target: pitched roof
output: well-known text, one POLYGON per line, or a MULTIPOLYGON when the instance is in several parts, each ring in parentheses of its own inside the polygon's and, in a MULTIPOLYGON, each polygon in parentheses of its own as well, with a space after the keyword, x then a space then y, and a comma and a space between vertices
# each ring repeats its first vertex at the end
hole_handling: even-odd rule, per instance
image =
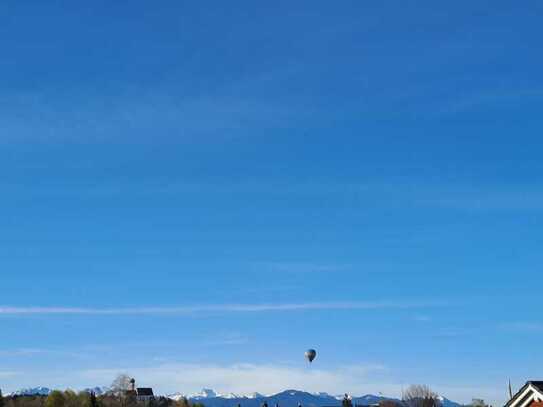
POLYGON ((137 395, 140 396, 153 396, 153 392, 152 388, 137 388, 137 395))
POLYGON ((543 400, 543 381, 528 381, 505 405, 505 407, 525 407, 529 405, 535 399, 539 400, 543 400))

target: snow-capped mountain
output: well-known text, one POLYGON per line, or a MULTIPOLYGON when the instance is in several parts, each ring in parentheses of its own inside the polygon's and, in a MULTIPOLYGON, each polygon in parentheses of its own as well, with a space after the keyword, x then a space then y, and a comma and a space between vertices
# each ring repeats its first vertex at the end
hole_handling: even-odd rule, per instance
POLYGON ((211 389, 202 389, 202 391, 198 393, 190 395, 186 398, 197 400, 212 398, 220 397, 218 393, 211 389))
POLYGON ((179 392, 172 394, 166 396, 169 398, 175 400, 179 400, 183 398, 186 398, 190 400, 200 401, 202 400, 215 398, 230 399, 237 399, 246 397, 251 398, 248 396, 240 395, 233 393, 220 394, 211 389, 203 389, 200 392, 192 394, 184 394, 179 392))
POLYGON ((104 386, 98 387, 99 386, 96 387, 83 389, 83 391, 89 393, 93 393, 98 396, 103 395, 109 391, 112 390, 108 387, 104 386))
POLYGON ((36 395, 46 396, 50 394, 52 390, 48 388, 44 387, 35 387, 33 388, 24 388, 16 391, 6 395, 9 396, 38 396, 36 395))
MULTIPOLYGON (((314 393, 310 393, 297 390, 286 390, 282 392, 268 396, 258 393, 254 393, 247 395, 241 395, 232 393, 226 394, 221 394, 209 389, 204 389, 200 392, 195 394, 190 394, 176 393, 167 396, 172 399, 178 400, 184 397, 192 401, 196 401, 203 402, 206 407, 236 407, 240 405, 243 407, 260 407, 265 402, 271 407, 277 404, 282 407, 296 407, 300 404, 305 407, 329 407, 340 406, 343 396, 334 396, 324 392, 314 393)), ((378 403, 379 401, 388 398, 370 395, 353 398, 353 404, 362 404, 366 405, 378 403)))
POLYGON ((442 396, 438 396, 439 401, 440 399, 441 405, 443 407, 462 407, 462 405, 456 402, 450 400, 442 396))
MULTIPOLYGON (((178 400, 184 397, 192 401, 202 402, 207 407, 237 407, 239 404, 242 407, 261 407, 265 401, 269 407, 277 405, 281 407, 296 407, 300 404, 304 407, 340 407, 344 395, 332 395, 322 392, 316 393, 312 393, 296 390, 288 390, 275 394, 266 396, 259 393, 255 393, 247 395, 241 395, 232 393, 226 394, 221 394, 209 389, 203 389, 200 393, 188 394, 177 393, 167 396, 172 399, 178 400)), ((362 405, 366 406, 375 405, 384 400, 394 400, 400 402, 397 399, 369 394, 352 398, 353 405, 362 405)), ((443 407, 461 407, 461 405, 443 397, 439 397, 443 407)))

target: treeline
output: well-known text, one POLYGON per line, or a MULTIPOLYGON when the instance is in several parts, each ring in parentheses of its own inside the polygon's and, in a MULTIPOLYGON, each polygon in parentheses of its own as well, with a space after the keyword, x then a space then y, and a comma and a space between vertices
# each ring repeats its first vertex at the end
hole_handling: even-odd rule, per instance
POLYGON ((94 393, 82 392, 77 393, 68 389, 67 391, 53 391, 47 396, 11 396, 3 397, 0 390, 0 407, 206 407, 200 403, 192 403, 188 400, 184 398, 178 401, 173 400, 165 397, 157 397, 151 400, 145 401, 139 401, 134 397, 126 396, 106 395, 96 396, 94 393))

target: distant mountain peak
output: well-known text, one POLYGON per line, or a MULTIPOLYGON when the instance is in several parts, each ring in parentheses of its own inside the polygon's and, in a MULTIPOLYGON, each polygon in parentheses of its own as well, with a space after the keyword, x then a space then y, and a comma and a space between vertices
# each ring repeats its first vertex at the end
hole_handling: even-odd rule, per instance
POLYGON ((36 396, 38 395, 45 396, 49 395, 52 391, 52 390, 46 387, 35 387, 31 388, 26 388, 20 389, 7 395, 8 396, 36 396))
POLYGON ((110 387, 102 386, 98 386, 91 388, 87 388, 83 389, 83 391, 89 393, 93 393, 98 396, 103 395, 112 389, 110 387))
POLYGON ((214 390, 205 388, 200 392, 195 395, 191 396, 191 398, 201 397, 202 398, 213 398, 218 396, 218 395, 214 390))

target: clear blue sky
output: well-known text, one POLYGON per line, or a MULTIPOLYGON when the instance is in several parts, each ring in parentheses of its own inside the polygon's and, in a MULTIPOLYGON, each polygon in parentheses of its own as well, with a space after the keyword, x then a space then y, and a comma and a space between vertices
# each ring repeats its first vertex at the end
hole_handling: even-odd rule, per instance
POLYGON ((496 403, 504 401, 507 380, 518 386, 528 379, 543 379, 540 338, 543 333, 540 296, 543 229, 542 147, 543 57, 541 51, 543 6, 538 2, 359 2, 217 2, 5 1, 0 6, 0 212, 0 386, 6 391, 25 386, 77 387, 108 384, 116 372, 125 371, 161 391, 193 391, 208 385, 220 391, 274 391, 286 387, 325 391, 398 394, 408 383, 426 383, 450 398, 465 402, 480 396, 496 403), (317 347, 319 357, 309 371, 302 358, 304 349, 317 347))

